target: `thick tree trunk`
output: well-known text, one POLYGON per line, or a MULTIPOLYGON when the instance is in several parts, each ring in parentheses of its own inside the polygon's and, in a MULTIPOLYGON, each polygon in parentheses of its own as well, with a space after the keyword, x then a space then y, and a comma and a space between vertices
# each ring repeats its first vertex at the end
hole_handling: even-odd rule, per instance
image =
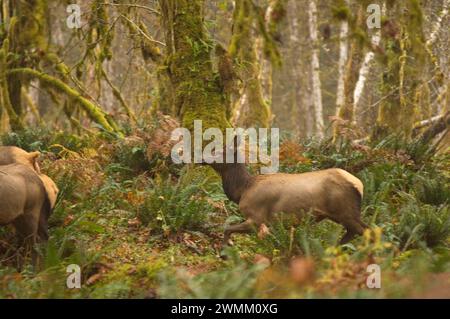
MULTIPOLYGON (((28 1, 12 1, 10 5, 15 13, 15 17, 11 20, 9 33, 10 35, 10 51, 23 57, 28 52, 33 51, 40 51, 45 52, 47 48, 47 32, 46 15, 48 10, 46 1, 40 0, 32 0, 28 1)), ((8 89, 10 101, 16 115, 22 121, 25 115, 22 104, 22 87, 24 84, 19 77, 11 76, 8 80, 8 89)), ((11 64, 9 68, 29 67, 33 67, 22 58, 11 64)), ((18 129, 14 123, 10 123, 13 129, 18 129)))
POLYGON ((381 92, 384 98, 380 106, 376 126, 372 136, 377 139, 393 133, 400 134, 405 138, 410 138, 414 123, 417 119, 418 109, 418 101, 424 82, 423 76, 427 58, 426 49, 422 27, 422 8, 416 1, 408 0, 409 1, 390 3, 394 7, 387 8, 387 12, 391 13, 391 17, 383 23, 383 36, 386 35, 384 49, 385 53, 383 57, 384 66, 383 82, 381 88, 381 92))
POLYGON ((211 58, 211 42, 207 35, 204 24, 204 0, 162 0, 161 6, 166 8, 163 12, 163 19, 166 23, 166 44, 170 49, 168 58, 170 77, 175 93, 175 107, 182 120, 183 126, 189 129, 193 129, 194 120, 203 120, 203 128, 215 127, 223 130, 230 125, 226 117, 226 105, 223 93, 214 73, 211 58))

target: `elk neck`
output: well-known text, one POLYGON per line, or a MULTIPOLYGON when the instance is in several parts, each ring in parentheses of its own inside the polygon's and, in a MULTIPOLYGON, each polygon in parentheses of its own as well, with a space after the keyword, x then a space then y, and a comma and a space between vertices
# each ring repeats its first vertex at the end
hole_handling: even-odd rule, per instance
POLYGON ((252 181, 252 177, 246 169, 245 164, 241 163, 235 163, 231 164, 223 164, 218 167, 212 167, 221 175, 223 188, 226 195, 230 200, 238 204, 240 200, 242 195, 252 181))

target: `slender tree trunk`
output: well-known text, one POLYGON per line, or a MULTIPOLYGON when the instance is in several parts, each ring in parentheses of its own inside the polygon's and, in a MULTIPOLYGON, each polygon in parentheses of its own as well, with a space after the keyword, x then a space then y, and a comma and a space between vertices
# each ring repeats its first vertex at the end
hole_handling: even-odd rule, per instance
POLYGON ((315 119, 315 133, 318 138, 324 138, 324 132, 323 110, 322 101, 321 84, 320 75, 319 50, 318 32, 317 15, 317 8, 315 0, 310 0, 309 5, 308 12, 309 28, 311 44, 313 46, 312 51, 311 71, 312 77, 312 91, 313 103, 315 119))
POLYGON ((310 107, 312 104, 311 99, 309 78, 310 70, 311 69, 307 68, 309 56, 305 56, 305 50, 302 50, 301 39, 303 34, 302 34, 300 26, 301 14, 306 15, 304 11, 299 11, 298 1, 293 0, 288 2, 288 18, 290 31, 291 57, 293 80, 293 85, 295 86, 294 99, 294 111, 292 115, 295 125, 296 131, 299 137, 305 138, 311 136, 313 132, 313 128, 312 124, 314 119, 310 107))
MULTIPOLYGON (((262 95, 265 101, 269 101, 269 104, 272 100, 272 81, 273 71, 271 62, 264 55, 263 39, 259 36, 256 43, 256 49, 258 53, 258 58, 260 62, 260 72, 259 76, 262 88, 262 95)), ((271 14, 273 10, 273 6, 276 1, 272 0, 269 4, 266 10, 265 15, 266 28, 271 23, 270 18, 271 20, 271 14)))
MULTIPOLYGON (((345 19, 340 22, 339 45, 339 51, 338 74, 338 82, 336 96, 336 117, 338 118, 345 103, 345 67, 347 63, 348 57, 348 45, 349 25, 348 21, 349 20, 345 19)), ((334 125, 334 140, 336 140, 338 132, 338 127, 339 123, 335 122, 334 125)), ((348 5, 348 1, 344 2, 348 5)))
MULTIPOLYGON (((360 101, 364 91, 365 86, 375 55, 374 50, 379 46, 381 38, 381 28, 371 35, 371 42, 372 50, 369 50, 365 55, 361 66, 358 73, 359 74, 358 79, 356 83, 354 92, 353 97, 353 125, 357 125, 359 112, 359 107, 360 101)), ((385 5, 383 5, 382 13, 386 12, 385 11, 385 5)))
POLYGON ((437 39, 438 32, 440 31, 443 19, 449 14, 450 6, 450 0, 443 0, 443 3, 442 10, 435 21, 432 27, 430 36, 426 42, 426 45, 429 46, 433 45, 437 39))

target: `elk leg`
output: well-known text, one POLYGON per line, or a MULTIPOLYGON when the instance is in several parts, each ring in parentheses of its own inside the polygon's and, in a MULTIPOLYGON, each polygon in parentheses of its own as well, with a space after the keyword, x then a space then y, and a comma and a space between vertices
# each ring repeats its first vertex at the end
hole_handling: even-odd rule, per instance
MULTIPOLYGON (((38 221, 32 216, 26 216, 22 215, 14 221, 14 225, 16 229, 18 235, 19 241, 19 245, 24 248, 24 258, 31 250, 31 255, 33 264, 36 265, 37 261, 37 253, 34 249, 34 245, 36 242, 36 236, 38 225, 38 221)), ((19 265, 20 268, 23 265, 19 265)))
POLYGON ((366 227, 361 226, 363 225, 368 226, 364 224, 359 220, 351 220, 343 223, 342 223, 346 228, 346 233, 343 237, 340 242, 341 245, 346 243, 353 239, 356 235, 362 235, 366 227))
POLYGON ((253 231, 255 227, 255 223, 252 219, 248 219, 242 223, 235 225, 231 225, 227 227, 226 228, 224 232, 223 246, 226 246, 230 238, 233 233, 249 233, 253 231))
POLYGON ((356 235, 355 233, 349 230, 347 230, 345 234, 340 241, 340 245, 346 244, 347 243, 355 237, 356 235))

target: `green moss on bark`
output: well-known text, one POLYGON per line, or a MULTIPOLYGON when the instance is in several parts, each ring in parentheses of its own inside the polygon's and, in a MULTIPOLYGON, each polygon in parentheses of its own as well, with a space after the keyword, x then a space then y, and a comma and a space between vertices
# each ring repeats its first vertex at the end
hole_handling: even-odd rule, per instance
POLYGON ((0 82, 1 108, 5 110, 8 115, 9 119, 10 127, 14 130, 19 130, 23 128, 23 124, 21 119, 18 115, 13 107, 10 99, 9 86, 9 82, 7 76, 7 63, 6 56, 9 49, 9 42, 7 38, 3 43, 2 47, 0 50, 0 82))
MULTIPOLYGON (((41 54, 46 51, 48 46, 47 39, 47 25, 46 16, 48 7, 46 0, 31 0, 27 1, 14 1, 11 3, 13 11, 16 14, 9 21, 8 39, 10 43, 9 49, 4 51, 8 65, 4 68, 34 67, 38 64, 41 54), (12 54, 10 60, 7 55, 10 51, 12 54)), ((18 77, 13 76, 8 78, 8 87, 7 92, 3 92, 5 96, 4 99, 8 99, 16 115, 21 122, 25 114, 22 108, 22 87, 25 83, 18 77)), ((18 125, 11 121, 15 121, 14 116, 10 116, 10 124, 13 129, 18 125)))
POLYGON ((236 30, 232 37, 229 52, 239 60, 242 67, 242 76, 244 83, 244 93, 247 98, 247 103, 243 106, 249 108, 245 110, 241 109, 241 113, 237 122, 238 126, 249 127, 270 127, 271 113, 269 104, 264 100, 261 83, 259 78, 260 68, 256 51, 255 42, 255 35, 253 29, 255 20, 252 14, 252 6, 250 2, 246 0, 237 1, 234 15, 236 30))
POLYGON ((16 69, 8 70, 7 73, 8 77, 18 77, 24 80, 37 79, 45 85, 47 85, 57 91, 66 95, 75 102, 79 103, 93 121, 101 125, 106 130, 112 132, 117 132, 117 126, 111 123, 111 121, 105 113, 100 108, 90 101, 85 98, 78 92, 60 80, 49 75, 29 68, 18 68, 16 69))
POLYGON ((392 9, 396 14, 396 19, 400 18, 400 24, 393 19, 385 21, 383 27, 383 35, 385 39, 385 54, 382 58, 384 70, 381 88, 381 94, 387 97, 381 102, 374 137, 379 138, 391 133, 401 134, 408 138, 419 113, 418 108, 420 101, 421 92, 426 84, 423 78, 424 68, 426 64, 426 49, 422 27, 423 21, 422 13, 419 1, 415 0, 409 0, 402 3, 391 3, 392 9))
POLYGON ((181 118, 183 126, 192 130, 194 120, 203 120, 203 128, 214 127, 224 129, 230 125, 226 117, 226 107, 222 91, 213 69, 211 58, 212 45, 205 28, 203 18, 204 0, 176 0, 176 6, 168 6, 176 9, 173 13, 173 40, 174 50, 168 59, 168 69, 175 94, 175 106, 177 113, 181 118))

